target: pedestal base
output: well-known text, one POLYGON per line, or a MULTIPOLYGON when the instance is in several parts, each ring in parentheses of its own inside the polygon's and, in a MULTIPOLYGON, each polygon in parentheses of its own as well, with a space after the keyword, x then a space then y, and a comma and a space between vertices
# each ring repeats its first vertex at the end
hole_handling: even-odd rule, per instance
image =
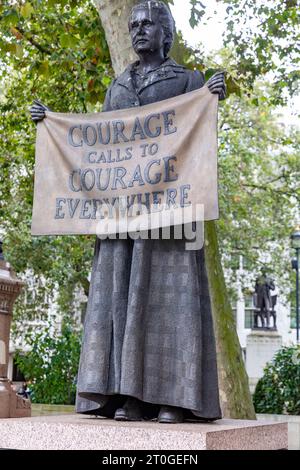
POLYGON ((29 400, 17 395, 8 379, 0 379, 0 418, 16 418, 31 417, 31 404, 29 400))
POLYGON ((267 363, 271 361, 276 353, 282 346, 282 336, 276 331, 269 329, 255 329, 247 336, 246 349, 246 368, 249 378, 250 390, 252 394, 258 381, 263 375, 263 370, 267 363))
POLYGON ((111 420, 78 415, 63 415, 59 416, 38 417, 19 420, 0 420, 0 448, 9 449, 62 450, 265 450, 288 449, 288 432, 286 423, 272 423, 256 421, 232 420, 220 420, 210 424, 190 423, 167 425, 150 422, 120 423, 111 420))

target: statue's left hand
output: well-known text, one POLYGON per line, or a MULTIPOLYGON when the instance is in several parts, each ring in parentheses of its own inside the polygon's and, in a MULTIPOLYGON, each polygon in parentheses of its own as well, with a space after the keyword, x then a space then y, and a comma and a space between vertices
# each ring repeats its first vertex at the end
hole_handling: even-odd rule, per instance
POLYGON ((212 94, 218 94, 220 100, 224 100, 226 97, 226 88, 224 72, 218 72, 212 76, 207 82, 206 84, 212 94))

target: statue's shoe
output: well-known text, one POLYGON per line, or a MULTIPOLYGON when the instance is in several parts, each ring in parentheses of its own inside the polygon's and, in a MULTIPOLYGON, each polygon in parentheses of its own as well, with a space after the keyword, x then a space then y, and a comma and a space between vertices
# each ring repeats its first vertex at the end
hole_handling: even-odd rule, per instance
POLYGON ((123 407, 116 410, 114 417, 115 421, 142 421, 143 417, 142 408, 138 400, 130 397, 127 400, 123 407))
POLYGON ((158 418, 158 422, 161 423, 172 424, 181 423, 184 421, 183 414, 183 410, 180 408, 168 406, 162 406, 159 413, 158 418))

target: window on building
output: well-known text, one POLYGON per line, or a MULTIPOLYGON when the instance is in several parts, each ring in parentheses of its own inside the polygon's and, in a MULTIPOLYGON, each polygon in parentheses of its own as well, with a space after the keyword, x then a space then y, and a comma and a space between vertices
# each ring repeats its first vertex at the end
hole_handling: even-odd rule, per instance
POLYGON ((232 270, 238 270, 240 267, 240 253, 233 253, 230 258, 230 266, 232 270))
POLYGON ((232 311, 234 319, 235 325, 237 325, 237 306, 235 303, 232 307, 232 311))
POLYGON ((242 348, 242 354, 244 362, 246 362, 246 348, 242 348))
POLYGON ((245 256, 243 256, 243 269, 248 271, 250 272, 252 271, 254 267, 253 264, 253 260, 245 256))
POLYGON ((254 310, 253 297, 252 295, 250 296, 245 296, 245 310, 244 323, 244 327, 248 329, 251 328, 252 328, 253 324, 254 314, 254 310))
POLYGON ((12 381, 15 382, 23 382, 25 381, 25 377, 24 377, 23 373, 22 373, 17 365, 13 359, 13 368, 12 381))

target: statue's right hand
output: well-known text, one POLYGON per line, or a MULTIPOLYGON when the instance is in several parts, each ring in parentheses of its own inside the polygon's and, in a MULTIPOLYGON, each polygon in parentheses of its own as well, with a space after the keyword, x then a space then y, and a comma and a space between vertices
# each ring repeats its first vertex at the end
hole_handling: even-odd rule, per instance
POLYGON ((39 101, 38 100, 34 100, 34 102, 29 111, 30 111, 31 117, 33 121, 37 123, 37 122, 41 121, 46 117, 45 112, 50 109, 45 105, 39 101))

